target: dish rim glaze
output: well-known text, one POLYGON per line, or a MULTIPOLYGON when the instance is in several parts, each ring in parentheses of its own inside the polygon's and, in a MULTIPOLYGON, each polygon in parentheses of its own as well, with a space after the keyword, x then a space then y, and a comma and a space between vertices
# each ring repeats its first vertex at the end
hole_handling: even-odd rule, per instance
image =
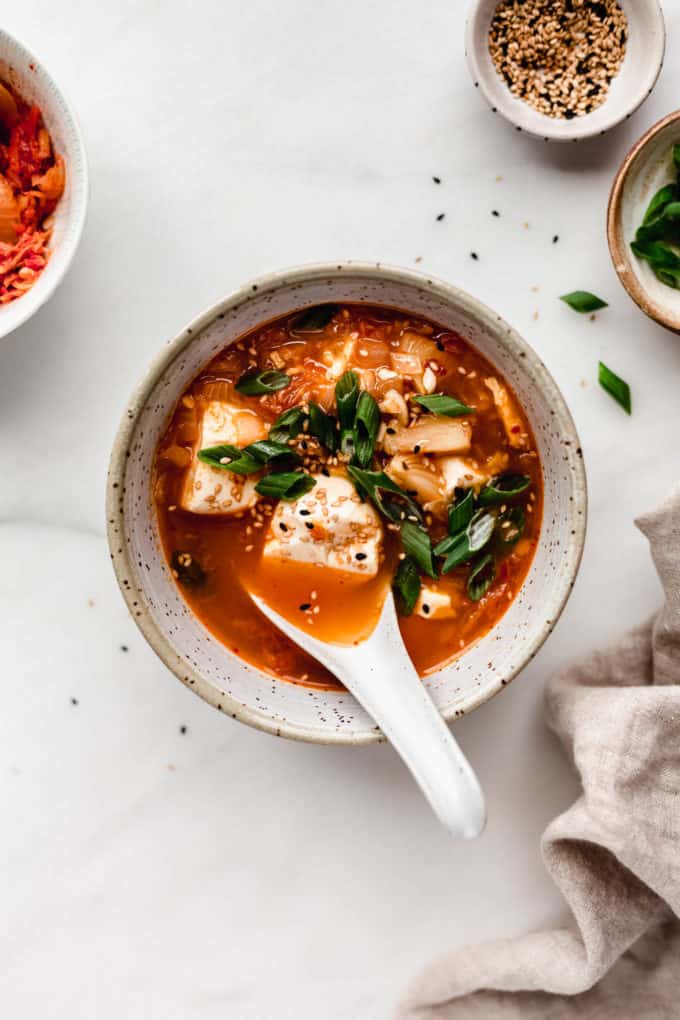
MULTIPOLYGON (((529 384, 541 391, 562 444, 561 459, 570 498, 563 509, 569 524, 567 548, 562 550, 561 568, 551 589, 549 605, 535 608, 542 621, 524 641, 511 666, 454 707, 441 711, 447 721, 472 711, 506 686, 535 655, 559 619, 573 586, 581 559, 586 531, 587 501, 585 471, 577 431, 561 392, 536 353, 499 315, 459 288, 415 271, 376 263, 349 262, 308 265, 259 277, 210 307, 164 345, 147 370, 128 405, 114 441, 107 483, 107 534, 112 562, 123 597, 138 628, 167 667, 188 687, 225 714, 265 732, 314 743, 356 745, 374 743, 384 739, 377 727, 356 732, 340 728, 323 728, 292 722, 265 709, 252 707, 208 680, 178 649, 156 621, 142 571, 138 574, 131 549, 131 525, 126 513, 126 475, 140 415, 155 412, 148 400, 164 375, 208 327, 255 299, 313 284, 329 284, 329 300, 358 302, 333 295, 333 284, 342 275, 373 284, 390 284, 424 291, 479 324, 514 361, 529 384)), ((535 559, 545 542, 547 530, 544 516, 535 559)), ((268 682, 296 688, 249 667, 254 676, 267 676, 268 682)), ((150 499, 143 511, 151 521, 154 512, 150 499)), ((385 306, 399 307, 399 302, 384 300, 385 306)), ((306 306, 303 298, 298 306, 291 304, 290 311, 306 306)), ((441 676, 451 665, 432 675, 441 676)), ((150 472, 155 443, 148 462, 150 472)), ((466 651, 456 662, 466 659, 466 651)), ((475 348, 474 340, 464 337, 475 348)))

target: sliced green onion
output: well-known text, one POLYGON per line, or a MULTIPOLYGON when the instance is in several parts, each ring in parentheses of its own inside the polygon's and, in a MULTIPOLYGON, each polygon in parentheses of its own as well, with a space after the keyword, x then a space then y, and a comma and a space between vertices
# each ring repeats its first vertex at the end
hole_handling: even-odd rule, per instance
POLYGON ((466 528, 474 512, 474 493, 472 489, 455 489, 455 501, 448 506, 448 532, 450 536, 455 535, 462 530, 466 528))
POLYGON ((255 489, 259 494, 286 501, 295 501, 307 493, 316 485, 316 481, 308 474, 301 471, 294 472, 284 472, 267 475, 256 484, 255 489))
POLYGON ((496 518, 494 514, 482 509, 477 511, 471 519, 465 530, 453 536, 446 538, 435 547, 434 551, 435 555, 446 557, 441 572, 446 574, 455 567, 471 559, 474 554, 481 551, 489 542, 493 534, 496 522, 496 518))
POLYGON ((354 456, 358 464, 362 467, 367 467, 372 459, 381 419, 379 407, 371 394, 366 391, 361 391, 357 403, 354 422, 354 456))
POLYGON ((452 417, 457 417, 475 413, 474 410, 455 398, 444 394, 431 394, 412 397, 412 401, 418 404, 432 413, 452 417))
POLYGON ((499 505, 518 496, 527 490, 531 484, 531 477, 517 474, 507 473, 492 479, 481 491, 478 498, 479 506, 499 505))
POLYGON ((337 451, 338 442, 337 423, 335 417, 328 415, 317 403, 309 402, 309 434, 313 436, 332 453, 337 451))
POLYGON ((630 415, 632 412, 631 392, 628 384, 611 370, 603 363, 599 362, 598 378, 600 386, 630 415))
POLYGON ((199 450, 197 456, 199 460, 215 469, 229 471, 239 474, 249 474, 259 471, 262 466, 260 461, 243 450, 231 445, 224 444, 199 450))
POLYGON ((652 221, 658 217, 665 207, 676 199, 678 192, 677 186, 673 184, 668 184, 658 190, 652 198, 645 212, 642 222, 643 227, 649 225, 652 221))
POLYGON ((235 389, 243 395, 253 396, 274 393, 287 387, 291 380, 289 376, 277 370, 257 370, 253 369, 241 376, 235 385, 235 389))
POLYGON ((269 439, 276 442, 285 443, 287 440, 294 439, 302 430, 306 415, 303 407, 298 405, 283 412, 272 425, 269 434, 269 439))
POLYGON ((677 143, 672 146, 672 157, 676 173, 680 174, 680 147, 677 143))
POLYGON ((296 316, 292 324, 292 328, 297 332, 313 332, 323 330, 331 321, 339 309, 338 305, 329 303, 315 306, 305 309, 296 316))
POLYGON ((421 588, 421 579, 415 562, 407 556, 400 562, 394 577, 392 586, 398 610, 401 615, 408 616, 412 613, 418 599, 421 588))
POLYGON ((177 550, 172 553, 171 562, 172 569, 178 581, 183 585, 189 587, 199 587, 205 583, 206 579, 206 574, 197 559, 190 553, 177 550))
POLYGON ((524 510, 521 506, 515 506, 499 514, 497 520, 497 534, 502 544, 510 546, 514 545, 520 538, 524 530, 526 522, 526 518, 524 510))
POLYGON ((335 393, 338 416, 340 424, 340 448, 343 453, 348 454, 353 452, 354 446, 354 422, 360 389, 358 376, 352 371, 346 371, 338 380, 335 387, 335 393))
POLYGON ((575 291, 570 293, 560 296, 560 300, 564 301, 570 307, 574 310, 580 313, 590 313, 606 307, 608 303, 591 293, 586 291, 575 291))
POLYGON ((474 602, 478 601, 484 596, 495 579, 496 573, 495 561, 493 555, 487 553, 474 563, 467 579, 467 590, 469 598, 474 602))
POLYGON ((262 440, 249 445, 242 449, 226 444, 202 449, 198 453, 198 459, 214 468, 245 475, 254 473, 261 470, 264 465, 276 466, 298 464, 301 458, 286 444, 270 440, 262 440))
POLYGON ((422 572, 435 579, 437 575, 433 562, 431 542, 428 534, 423 528, 406 520, 401 527, 401 537, 404 550, 409 557, 416 563, 422 572))
POLYGON ((400 524, 407 520, 421 525, 425 522, 422 510, 408 494, 401 489, 383 472, 363 470, 353 465, 348 465, 347 471, 355 486, 361 498, 371 500, 379 511, 392 522, 400 524))

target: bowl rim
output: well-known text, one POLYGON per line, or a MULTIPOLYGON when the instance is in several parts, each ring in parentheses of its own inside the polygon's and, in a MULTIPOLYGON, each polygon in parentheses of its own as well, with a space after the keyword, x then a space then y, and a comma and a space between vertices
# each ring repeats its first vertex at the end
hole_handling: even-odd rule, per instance
POLYGON ((156 653, 178 679, 214 707, 233 718, 271 734, 317 744, 365 745, 385 740, 379 728, 359 734, 320 729, 281 720, 246 705, 208 683, 199 672, 178 655, 151 615, 145 591, 126 582, 136 575, 129 552, 125 515, 124 487, 129 450, 140 415, 160 377, 209 324, 253 298, 284 286, 306 283, 339 274, 386 280, 428 289, 441 298, 459 307, 499 336, 535 384, 543 388, 562 433, 568 441, 565 457, 572 489, 567 511, 571 516, 570 557, 555 589, 551 617, 541 614, 542 624, 509 669, 495 684, 472 697, 463 710, 453 706, 442 714, 448 723, 480 706, 509 684, 536 654, 556 625, 574 585, 582 557, 587 522, 587 493, 585 469, 578 433, 564 397, 540 357, 502 317, 462 289, 431 276, 409 269, 370 262, 348 260, 343 262, 306 264, 289 270, 271 272, 250 281, 202 312, 161 348, 144 373, 129 402, 114 439, 107 478, 106 497, 107 536, 114 573, 133 620, 156 653))
MULTIPOLYGON (((556 124, 561 124, 562 120, 549 117, 533 110, 541 119, 541 128, 530 126, 519 118, 514 116, 510 105, 499 106, 488 90, 485 76, 482 72, 478 49, 475 43, 475 29, 482 5, 489 0, 472 0, 466 20, 465 31, 465 52, 467 65, 474 84, 479 90, 493 113, 498 113, 518 130, 532 137, 548 142, 576 142, 603 135, 630 117, 642 104, 655 88, 663 65, 666 47, 666 31, 665 20, 660 0, 649 0, 659 31, 658 47, 650 65, 651 70, 642 81, 641 88, 635 90, 633 101, 624 107, 621 113, 605 123, 594 127, 588 127, 592 122, 585 116, 568 121, 572 128, 568 134, 557 134, 554 129, 556 124)), ((600 108, 606 107, 606 99, 600 108)))
POLYGON ((628 294, 639 308, 650 318, 676 334, 680 332, 680 321, 664 313, 662 306, 650 298, 632 268, 631 260, 623 234, 622 212, 623 194, 628 175, 635 161, 660 132, 670 125, 680 120, 680 109, 673 111, 654 123, 633 145, 624 158, 617 172, 612 185, 607 206, 606 225, 608 245, 614 268, 621 283, 628 294))
POLYGON ((90 188, 87 155, 82 131, 72 103, 48 70, 44 62, 29 48, 4 28, 0 27, 0 39, 6 40, 16 53, 17 59, 34 65, 53 92, 59 102, 63 117, 72 135, 78 158, 74 165, 67 165, 67 174, 73 173, 74 193, 79 200, 74 202, 69 219, 69 230, 68 247, 63 250, 62 264, 37 298, 33 288, 13 303, 14 321, 5 328, 0 321, 0 340, 10 335, 29 320, 34 314, 48 302, 62 282, 71 265, 81 240, 87 215, 90 188), (74 166, 79 170, 76 174, 74 166))

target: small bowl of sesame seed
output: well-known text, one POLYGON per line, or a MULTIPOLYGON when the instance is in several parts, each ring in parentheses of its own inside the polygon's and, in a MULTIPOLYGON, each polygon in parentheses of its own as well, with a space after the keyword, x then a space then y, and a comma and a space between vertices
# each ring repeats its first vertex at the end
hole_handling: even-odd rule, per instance
POLYGON ((519 130, 545 140, 576 141, 602 134, 630 116, 652 91, 662 67, 665 45, 665 27, 659 0, 474 0, 468 19, 466 31, 466 54, 473 81, 495 113, 501 114, 519 130))

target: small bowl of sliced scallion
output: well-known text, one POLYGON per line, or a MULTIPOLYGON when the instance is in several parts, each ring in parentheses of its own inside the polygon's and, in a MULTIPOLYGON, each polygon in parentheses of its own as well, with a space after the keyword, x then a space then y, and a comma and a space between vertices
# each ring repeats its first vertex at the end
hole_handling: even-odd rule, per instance
POLYGON ((680 333, 680 111, 675 111, 654 125, 635 145, 627 155, 615 179, 610 196, 607 219, 608 242, 615 269, 626 291, 645 314, 672 331, 680 333))

